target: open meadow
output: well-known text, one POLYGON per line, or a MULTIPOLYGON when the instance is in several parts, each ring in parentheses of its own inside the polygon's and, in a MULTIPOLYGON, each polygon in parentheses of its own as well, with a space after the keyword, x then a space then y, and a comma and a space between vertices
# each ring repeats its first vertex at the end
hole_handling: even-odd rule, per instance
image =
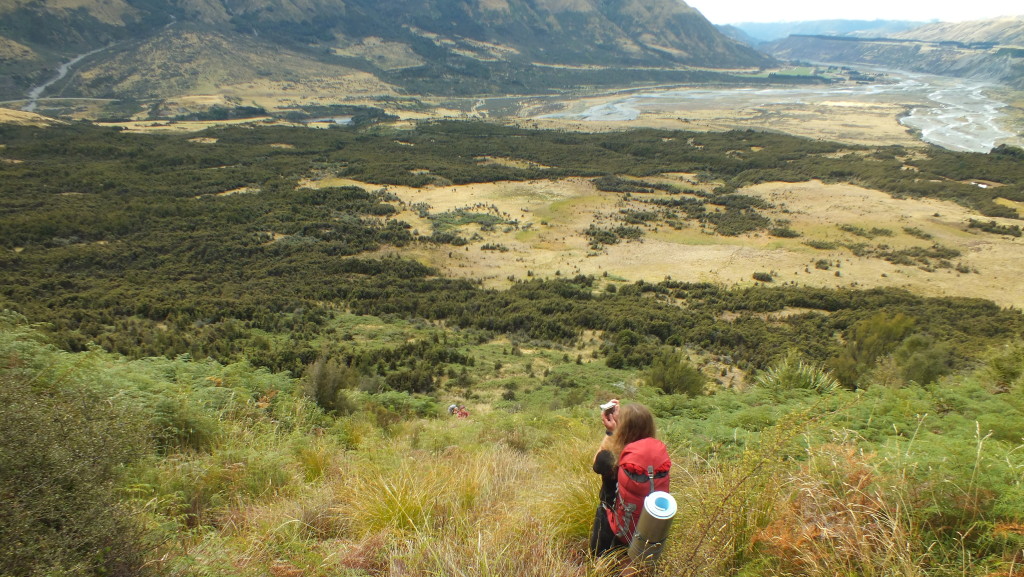
MULTIPOLYGON (((897 199, 886 193, 846 184, 768 182, 739 189, 738 193, 762 199, 774 208, 764 212, 770 217, 785 220, 798 237, 779 238, 760 231, 727 237, 695 225, 682 227, 658 226, 640 239, 594 249, 586 232, 593 223, 612 222, 623 212, 643 209, 648 198, 598 190, 590 179, 569 179, 422 187, 386 186, 386 191, 397 196, 407 206, 427 204, 431 211, 445 212, 482 207, 518 221, 516 228, 465 223, 458 231, 465 236, 480 236, 480 246, 497 246, 501 249, 426 247, 401 254, 417 258, 441 271, 444 276, 483 280, 486 287, 506 288, 517 279, 583 274, 626 282, 679 279, 733 286, 752 286, 754 272, 770 272, 779 283, 836 288, 903 288, 922 295, 984 298, 1008 307, 1024 307, 1024 292, 1019 290, 1019 261, 1024 246, 1020 237, 986 234, 967 225, 985 216, 952 202, 929 199, 897 199), (876 236, 895 250, 940 244, 959 252, 958 268, 931 269, 885 261, 881 256, 860 254, 845 246, 861 242, 876 236)), ((669 174, 657 179, 670 185, 711 190, 716 183, 700 183, 694 174, 669 174)), ((329 178, 304 182, 309 187, 356 186, 372 188, 370 184, 349 179, 329 178)), ((418 230, 429 230, 431 222, 408 209, 394 216, 418 230)), ((1001 225, 1013 226, 1014 219, 996 219, 1001 225)))

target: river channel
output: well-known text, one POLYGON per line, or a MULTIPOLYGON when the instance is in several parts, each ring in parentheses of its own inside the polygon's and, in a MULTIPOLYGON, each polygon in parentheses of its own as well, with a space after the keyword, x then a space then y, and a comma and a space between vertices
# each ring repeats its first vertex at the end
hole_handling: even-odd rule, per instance
POLYGON ((22 108, 23 111, 32 112, 36 110, 38 101, 46 90, 52 85, 61 80, 69 73, 74 66, 84 59, 109 48, 109 45, 77 56, 59 66, 55 75, 44 83, 30 89, 27 96, 29 102, 22 108))
POLYGON ((903 125, 916 130, 925 142, 956 151, 987 152, 1000 143, 1024 146, 1022 134, 1011 126, 1011 119, 1005 112, 1006 104, 993 98, 988 91, 994 86, 970 80, 888 71, 886 82, 832 86, 752 88, 685 88, 636 93, 610 98, 584 109, 567 102, 564 111, 537 117, 599 122, 636 120, 645 112, 678 111, 682 116, 689 110, 705 106, 718 108, 763 106, 785 104, 813 104, 839 100, 849 102, 903 104, 910 108, 909 114, 899 120, 903 125))

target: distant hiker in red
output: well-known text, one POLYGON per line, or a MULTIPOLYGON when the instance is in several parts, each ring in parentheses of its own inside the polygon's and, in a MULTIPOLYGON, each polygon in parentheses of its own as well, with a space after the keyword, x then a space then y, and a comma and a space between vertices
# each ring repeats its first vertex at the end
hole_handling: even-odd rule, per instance
POLYGON ((456 412, 456 415, 460 418, 467 418, 469 415, 469 413, 465 406, 459 406, 456 412))
POLYGON ((593 470, 602 476, 600 499, 590 537, 590 552, 597 556, 616 548, 627 546, 630 542, 642 509, 644 498, 653 491, 668 491, 671 462, 665 445, 655 438, 656 434, 653 416, 648 408, 641 404, 621 405, 614 400, 602 406, 602 421, 607 431, 593 462, 593 470))

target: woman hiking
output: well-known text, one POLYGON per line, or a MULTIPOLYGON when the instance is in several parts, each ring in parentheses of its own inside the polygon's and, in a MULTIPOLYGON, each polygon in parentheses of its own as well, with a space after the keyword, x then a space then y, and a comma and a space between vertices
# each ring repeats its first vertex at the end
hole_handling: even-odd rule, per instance
POLYGON ((641 404, 620 405, 616 399, 602 406, 602 421, 606 430, 593 464, 593 470, 602 477, 600 499, 590 537, 590 552, 596 556, 629 544, 643 505, 643 499, 652 491, 668 491, 671 462, 664 444, 657 439, 653 416, 648 408, 641 404))

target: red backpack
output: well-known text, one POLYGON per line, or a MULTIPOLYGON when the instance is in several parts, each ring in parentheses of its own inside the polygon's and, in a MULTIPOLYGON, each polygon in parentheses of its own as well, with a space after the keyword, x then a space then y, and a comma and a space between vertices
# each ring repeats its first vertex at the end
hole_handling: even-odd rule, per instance
POLYGON ((649 437, 636 441, 625 446, 619 458, 617 477, 618 483, 614 509, 607 511, 610 527, 620 541, 627 544, 631 541, 646 496, 655 491, 669 491, 669 472, 672 464, 665 445, 657 439, 649 437))

